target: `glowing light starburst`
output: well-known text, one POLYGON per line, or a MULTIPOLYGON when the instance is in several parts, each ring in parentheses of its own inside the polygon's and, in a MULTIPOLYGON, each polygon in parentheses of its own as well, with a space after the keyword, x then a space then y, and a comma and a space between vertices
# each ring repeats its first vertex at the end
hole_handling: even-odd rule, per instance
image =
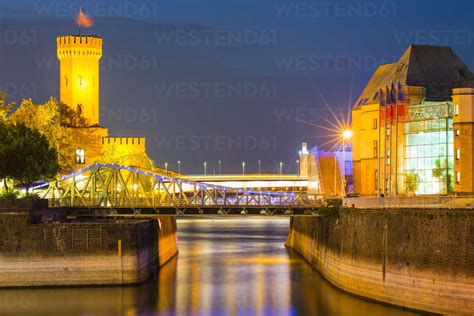
POLYGON ((351 83, 346 115, 344 115, 340 106, 338 106, 336 111, 331 107, 319 90, 314 81, 310 79, 312 87, 331 115, 333 119, 329 119, 323 116, 319 116, 328 124, 326 126, 298 119, 295 121, 319 128, 327 132, 322 135, 312 136, 318 138, 325 138, 326 140, 318 145, 318 147, 328 147, 332 150, 340 148, 344 145, 348 144, 353 135, 353 132, 351 128, 351 119, 352 97, 353 79, 351 83))

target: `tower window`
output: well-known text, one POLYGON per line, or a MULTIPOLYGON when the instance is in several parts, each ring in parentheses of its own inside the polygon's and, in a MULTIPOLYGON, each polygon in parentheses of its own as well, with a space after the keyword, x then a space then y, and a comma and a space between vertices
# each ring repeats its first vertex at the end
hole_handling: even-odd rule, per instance
POLYGON ((76 164, 85 164, 85 150, 81 148, 77 148, 76 151, 76 160, 75 158, 76 164))
POLYGON ((376 117, 374 120, 373 118, 373 129, 377 129, 378 127, 378 121, 376 117))
POLYGON ((454 107, 454 115, 458 116, 459 114, 459 104, 455 104, 454 107))
POLYGON ((456 182, 459 183, 460 183, 461 178, 461 174, 458 170, 458 172, 456 172, 456 182))
POLYGON ((460 130, 458 129, 456 129, 456 134, 454 135, 459 136, 460 136, 460 130))
POLYGON ((459 160, 460 158, 460 150, 458 147, 456 150, 456 160, 459 160))
POLYGON ((379 141, 375 140, 373 142, 373 156, 374 158, 378 157, 378 142, 379 141))

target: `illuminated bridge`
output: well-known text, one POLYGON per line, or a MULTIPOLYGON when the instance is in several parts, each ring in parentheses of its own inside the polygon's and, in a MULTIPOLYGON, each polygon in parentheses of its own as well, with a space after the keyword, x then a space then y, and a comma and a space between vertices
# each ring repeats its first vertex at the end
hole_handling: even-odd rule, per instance
POLYGON ((182 176, 189 180, 195 182, 217 185, 226 187, 259 190, 273 191, 306 193, 308 189, 308 177, 292 174, 244 174, 246 175, 238 174, 224 174, 220 175, 190 175, 182 176))
POLYGON ((317 209, 321 204, 321 196, 311 195, 304 193, 266 190, 253 188, 239 188, 211 183, 205 183, 192 180, 188 177, 161 170, 151 171, 114 164, 94 164, 68 176, 63 177, 59 180, 43 184, 33 189, 42 197, 49 199, 49 206, 55 208, 66 208, 75 214, 94 215, 134 215, 173 214, 177 215, 192 214, 239 214, 282 215, 315 214, 317 209))

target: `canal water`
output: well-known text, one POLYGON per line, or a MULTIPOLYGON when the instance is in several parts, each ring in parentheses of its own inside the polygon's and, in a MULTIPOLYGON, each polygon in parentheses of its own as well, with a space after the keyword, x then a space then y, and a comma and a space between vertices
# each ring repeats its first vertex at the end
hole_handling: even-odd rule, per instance
POLYGON ((142 285, 118 287, 86 287, 64 288, 20 289, 0 290, 0 315, 194 315, 408 315, 412 313, 360 299, 340 291, 329 284, 301 258, 284 247, 289 227, 289 219, 261 218, 237 218, 187 218, 178 220, 179 255, 163 267, 155 277, 142 285))

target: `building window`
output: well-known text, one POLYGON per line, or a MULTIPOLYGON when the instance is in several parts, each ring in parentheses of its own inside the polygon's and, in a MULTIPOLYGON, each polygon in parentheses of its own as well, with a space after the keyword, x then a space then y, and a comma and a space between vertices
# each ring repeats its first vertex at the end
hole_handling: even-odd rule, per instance
POLYGON ((459 160, 460 158, 460 150, 458 147, 456 150, 456 160, 459 160))
POLYGON ((390 157, 391 159, 390 154, 390 149, 388 149, 387 152, 387 165, 390 165, 390 157))
POLYGON ((453 128, 452 118, 433 118, 421 121, 404 122, 404 143, 403 168, 405 175, 405 188, 419 195, 427 194, 431 195, 438 194, 448 194, 454 192, 454 185, 456 176, 454 170, 456 150, 454 146, 455 132, 453 128))
POLYGON ((454 115, 458 116, 459 114, 459 104, 455 104, 454 107, 454 115))
POLYGON ((390 135, 390 130, 391 130, 390 126, 387 126, 386 135, 388 138, 390 135))
POLYGON ((455 133, 456 136, 460 136, 460 131, 458 128, 456 131, 456 135, 455 133))
POLYGON ((464 79, 465 77, 465 73, 463 69, 458 69, 458 71, 459 77, 464 79))
POLYGON ((378 157, 378 142, 379 141, 375 140, 373 142, 373 157, 376 158, 378 157))
POLYGON ((375 117, 375 119, 373 119, 373 129, 377 129, 378 127, 378 121, 375 117))
POLYGON ((85 164, 85 150, 80 148, 77 148, 76 151, 76 160, 75 158, 76 164, 85 164))
POLYGON ((459 183, 460 183, 461 178, 461 174, 458 170, 458 172, 456 172, 456 182, 459 183))

